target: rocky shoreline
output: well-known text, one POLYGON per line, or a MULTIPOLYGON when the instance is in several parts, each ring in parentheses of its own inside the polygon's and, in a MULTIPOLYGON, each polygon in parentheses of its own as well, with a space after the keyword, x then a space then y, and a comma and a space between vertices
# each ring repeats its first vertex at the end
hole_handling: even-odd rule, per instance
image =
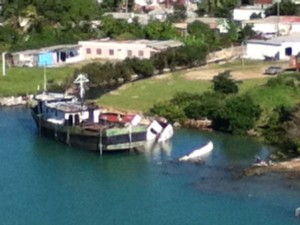
POLYGON ((34 97, 31 95, 27 95, 29 96, 20 96, 14 97, 16 96, 4 97, 0 97, 0 107, 3 106, 12 106, 27 105, 29 101, 30 100, 34 97))
POLYGON ((296 158, 288 161, 276 162, 268 163, 266 162, 255 164, 248 168, 244 171, 246 176, 255 176, 260 175, 271 172, 282 173, 288 174, 289 176, 294 177, 300 178, 300 158, 296 158))

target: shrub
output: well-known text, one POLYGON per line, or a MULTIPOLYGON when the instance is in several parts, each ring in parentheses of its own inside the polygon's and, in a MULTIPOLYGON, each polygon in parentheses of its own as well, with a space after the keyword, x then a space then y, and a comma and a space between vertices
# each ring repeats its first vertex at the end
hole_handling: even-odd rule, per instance
POLYGON ((192 101, 191 99, 190 103, 184 108, 184 111, 187 117, 193 119, 201 119, 206 118, 210 119, 214 118, 220 109, 224 107, 224 97, 222 94, 215 92, 206 92, 202 94, 200 99, 198 100, 197 101, 195 97, 192 101))
POLYGON ((213 119, 213 128, 217 130, 237 134, 242 134, 253 127, 255 122, 259 117, 261 113, 261 108, 253 102, 253 100, 249 96, 245 95, 243 96, 236 96, 226 100, 224 108, 218 110, 216 114, 213 119))
POLYGON ((214 77, 212 81, 213 83, 213 87, 214 91, 219 92, 226 94, 233 93, 237 93, 239 89, 237 83, 237 82, 232 79, 231 78, 230 72, 231 71, 227 70, 223 72, 214 77))
POLYGON ((181 107, 180 107, 169 102, 160 102, 160 103, 153 104, 155 105, 149 110, 148 114, 153 115, 157 115, 165 117, 166 119, 172 123, 176 122, 180 122, 184 120, 186 117, 181 107))

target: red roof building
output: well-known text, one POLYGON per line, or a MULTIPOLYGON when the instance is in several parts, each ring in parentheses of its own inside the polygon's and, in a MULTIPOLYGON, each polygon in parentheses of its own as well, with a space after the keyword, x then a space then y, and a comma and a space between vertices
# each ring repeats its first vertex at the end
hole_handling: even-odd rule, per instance
POLYGON ((273 4, 273 0, 254 0, 254 4, 257 5, 255 4, 259 4, 262 5, 260 4, 267 5, 272 5, 273 4))

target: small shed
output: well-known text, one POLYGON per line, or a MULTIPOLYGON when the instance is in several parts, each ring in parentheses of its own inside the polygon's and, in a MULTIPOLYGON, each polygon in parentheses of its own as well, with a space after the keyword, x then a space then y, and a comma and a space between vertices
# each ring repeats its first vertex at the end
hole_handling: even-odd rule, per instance
POLYGON ((82 58, 79 53, 80 45, 59 45, 37 49, 23 51, 15 52, 11 54, 13 59, 13 65, 20 67, 31 67, 40 66, 38 67, 47 66, 47 67, 58 66, 67 63, 73 63, 82 60, 82 58))
POLYGON ((284 60, 288 61, 289 60, 291 56, 293 56, 297 55, 300 51, 300 33, 296 33, 289 35, 285 36, 281 36, 275 37, 271 39, 265 40, 248 40, 246 44, 246 58, 253 59, 263 60, 269 58, 279 60, 284 60))

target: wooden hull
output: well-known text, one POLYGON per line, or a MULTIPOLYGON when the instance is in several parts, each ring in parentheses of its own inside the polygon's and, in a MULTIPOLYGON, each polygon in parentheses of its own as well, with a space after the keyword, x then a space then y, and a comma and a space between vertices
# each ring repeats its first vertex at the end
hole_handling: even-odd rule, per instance
POLYGON ((80 126, 69 126, 51 123, 46 120, 40 115, 36 114, 34 110, 32 110, 32 114, 33 118, 36 123, 39 133, 44 136, 57 140, 71 146, 91 151, 118 151, 134 149, 139 149, 144 147, 146 140, 146 134, 147 130, 146 127, 136 132, 134 130, 131 132, 126 128, 122 128, 119 133, 117 128, 109 129, 111 128, 105 128, 97 130, 90 130, 80 126))

